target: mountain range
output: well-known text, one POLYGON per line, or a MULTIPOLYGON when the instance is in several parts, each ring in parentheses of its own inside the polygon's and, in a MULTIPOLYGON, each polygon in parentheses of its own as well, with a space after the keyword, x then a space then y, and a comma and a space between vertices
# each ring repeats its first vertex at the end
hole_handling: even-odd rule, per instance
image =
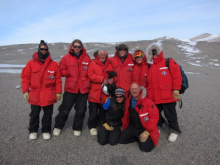
MULTIPOLYGON (((198 36, 185 40, 180 40, 175 38, 171 38, 166 36, 152 40, 129 41, 121 42, 109 43, 93 42, 83 43, 86 49, 91 58, 93 58, 93 54, 96 50, 103 49, 107 50, 110 58, 114 55, 115 51, 115 46, 121 43, 126 43, 129 47, 129 52, 133 53, 135 49, 140 49, 146 52, 146 48, 152 43, 157 43, 163 46, 164 54, 165 57, 171 57, 175 59, 179 63, 183 65, 194 65, 199 67, 203 66, 204 67, 220 68, 219 66, 220 56, 220 34, 213 34, 205 33, 198 36)), ((21 64, 25 65, 32 57, 32 56, 37 50, 39 44, 18 44, 15 45, 0 46, 0 64, 21 64)), ((52 57, 55 61, 59 62, 63 55, 67 54, 69 47, 70 43, 65 43, 60 42, 60 43, 48 43, 50 53, 52 57)))

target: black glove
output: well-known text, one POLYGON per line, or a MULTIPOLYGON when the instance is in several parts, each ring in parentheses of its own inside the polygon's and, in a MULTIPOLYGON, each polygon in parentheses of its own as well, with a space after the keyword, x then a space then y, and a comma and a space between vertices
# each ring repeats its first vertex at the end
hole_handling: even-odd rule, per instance
POLYGON ((117 76, 117 73, 113 71, 109 71, 111 72, 108 72, 108 79, 110 79, 117 76))
POLYGON ((115 83, 111 84, 107 84, 106 87, 107 85, 107 90, 110 95, 113 96, 114 96, 116 88, 116 87, 115 83))

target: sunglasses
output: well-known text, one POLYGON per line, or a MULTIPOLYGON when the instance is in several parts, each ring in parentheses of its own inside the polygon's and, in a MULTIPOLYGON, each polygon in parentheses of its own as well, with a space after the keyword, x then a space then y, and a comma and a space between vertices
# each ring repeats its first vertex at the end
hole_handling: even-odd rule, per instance
POLYGON ((81 46, 79 46, 73 45, 73 48, 78 48, 79 49, 83 47, 81 46))
POLYGON ((125 96, 116 96, 116 98, 123 98, 125 96))
POLYGON ((118 51, 127 51, 127 49, 118 49, 118 51))
POLYGON ((142 56, 138 56, 136 57, 135 58, 135 59, 142 58, 142 56))
POLYGON ((48 49, 40 48, 41 51, 48 51, 48 49))

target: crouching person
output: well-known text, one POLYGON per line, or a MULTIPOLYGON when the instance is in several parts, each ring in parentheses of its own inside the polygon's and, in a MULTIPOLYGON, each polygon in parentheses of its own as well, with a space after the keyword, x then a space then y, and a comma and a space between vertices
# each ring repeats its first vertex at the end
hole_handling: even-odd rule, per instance
POLYGON ((51 126, 53 110, 53 106, 55 102, 61 99, 62 91, 62 84, 60 71, 57 62, 53 61, 48 50, 48 45, 41 39, 38 50, 33 56, 33 59, 28 62, 22 71, 21 75, 22 83, 21 81, 22 86, 22 90, 24 97, 31 105, 30 119, 29 126, 29 139, 33 140, 38 138, 37 137, 39 126, 39 115, 42 107, 44 113, 42 119, 42 127, 43 139, 50 139, 51 126))
POLYGON ((121 131, 121 127, 122 123, 121 120, 124 114, 125 106, 125 93, 124 89, 120 88, 116 88, 115 93, 115 98, 108 98, 108 100, 102 105, 104 109, 104 110, 108 111, 106 113, 106 123, 99 127, 98 130, 97 140, 99 144, 104 145, 108 143, 111 145, 116 145, 119 141, 119 139, 121 131))
POLYGON ((157 127, 157 123, 159 119, 159 115, 158 110, 153 101, 152 101, 146 97, 146 89, 141 87, 136 83, 132 83, 130 87, 130 94, 126 102, 126 109, 124 115, 122 119, 122 132, 119 140, 121 144, 125 144, 137 141, 139 146, 140 150, 145 152, 149 152, 153 149, 154 149, 158 142, 159 136, 159 132, 157 127))

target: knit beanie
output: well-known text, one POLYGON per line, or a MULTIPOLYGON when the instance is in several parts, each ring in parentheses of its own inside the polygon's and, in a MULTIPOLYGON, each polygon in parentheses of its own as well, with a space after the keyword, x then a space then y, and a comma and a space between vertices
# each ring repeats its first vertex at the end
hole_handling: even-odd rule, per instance
POLYGON ((117 89, 116 87, 115 94, 116 95, 121 95, 125 96, 125 93, 123 88, 118 87, 117 89))

